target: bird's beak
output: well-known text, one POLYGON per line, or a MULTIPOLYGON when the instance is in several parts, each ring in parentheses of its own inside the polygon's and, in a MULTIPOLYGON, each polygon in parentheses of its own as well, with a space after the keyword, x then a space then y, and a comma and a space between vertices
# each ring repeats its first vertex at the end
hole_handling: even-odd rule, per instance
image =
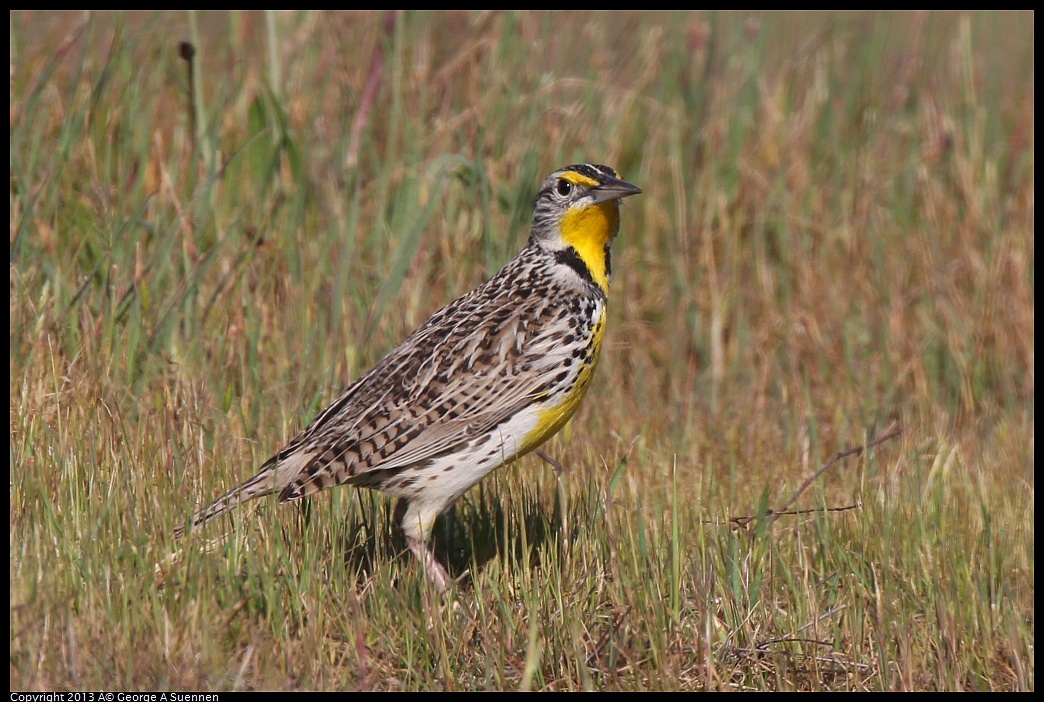
POLYGON ((589 194, 593 199, 594 204, 605 202, 622 198, 633 195, 642 193, 641 189, 625 181, 618 179, 605 176, 604 181, 589 191, 589 194))

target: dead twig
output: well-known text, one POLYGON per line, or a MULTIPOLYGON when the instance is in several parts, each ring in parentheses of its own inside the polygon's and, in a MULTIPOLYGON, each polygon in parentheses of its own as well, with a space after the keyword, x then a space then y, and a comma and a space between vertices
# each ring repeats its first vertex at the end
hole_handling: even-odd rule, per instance
MULTIPOLYGON (((795 492, 780 508, 767 510, 764 515, 749 515, 730 518, 729 522, 740 528, 746 528, 749 523, 762 516, 768 517, 768 526, 783 516, 806 514, 821 512, 841 512, 855 509, 859 507, 859 503, 841 507, 832 507, 821 509, 790 510, 799 498, 819 477, 840 460, 863 452, 895 437, 902 433, 902 428, 894 425, 889 430, 865 444, 853 447, 835 454, 821 467, 801 484, 795 492)), ((703 523, 717 523, 717 520, 703 520, 703 523)))
MULTIPOLYGON (((834 507, 793 510, 784 510, 778 511, 770 509, 765 513, 765 517, 770 515, 776 518, 783 516, 790 516, 823 512, 840 512, 853 510, 861 507, 860 503, 853 504, 840 507, 834 507)), ((739 528, 746 528, 748 524, 761 516, 759 515, 745 515, 730 518, 729 522, 739 528)), ((703 520, 703 523, 718 523, 718 520, 703 520)))
POLYGON ((902 431, 901 427, 893 425, 886 433, 872 440, 866 444, 854 447, 837 453, 818 470, 804 482, 784 505, 772 513, 768 523, 770 525, 780 518, 799 498, 806 489, 825 472, 837 462, 850 456, 862 454, 866 450, 898 436, 902 431))

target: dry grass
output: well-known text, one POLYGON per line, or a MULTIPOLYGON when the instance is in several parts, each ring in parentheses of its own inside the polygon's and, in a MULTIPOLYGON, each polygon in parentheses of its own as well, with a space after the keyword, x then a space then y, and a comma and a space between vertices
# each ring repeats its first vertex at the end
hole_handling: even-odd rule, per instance
POLYGON ((11 689, 617 689, 1005 690, 1034 688, 1034 130, 1032 14, 648 14, 51 14, 11 14, 10 340, 11 344, 11 689), (567 468, 560 477, 530 457, 477 487, 441 524, 435 539, 452 571, 472 576, 452 604, 431 593, 388 527, 389 504, 368 493, 338 490, 297 508, 264 503, 212 528, 172 562, 171 529, 197 506, 242 479, 343 387, 440 306, 491 275, 523 244, 537 184, 553 168, 583 159, 610 163, 646 193, 628 202, 615 250, 610 331, 595 385, 575 420, 544 448, 567 468), (793 506, 803 510, 859 504, 856 510, 771 517, 829 456, 898 424, 902 436, 833 466, 793 506), (195 46, 194 72, 179 55, 179 40, 195 46))

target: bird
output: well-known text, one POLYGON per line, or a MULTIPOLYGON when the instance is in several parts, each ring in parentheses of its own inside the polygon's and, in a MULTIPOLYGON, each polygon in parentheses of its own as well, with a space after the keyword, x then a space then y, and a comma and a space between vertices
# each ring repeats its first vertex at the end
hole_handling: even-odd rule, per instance
POLYGON ((557 169, 544 180, 536 198, 529 239, 522 249, 488 281, 432 314, 407 339, 346 388, 325 410, 260 467, 257 474, 193 514, 174 534, 175 539, 247 501, 278 493, 279 503, 296 500, 337 485, 371 488, 404 501, 400 525, 408 546, 421 563, 426 577, 443 593, 454 583, 431 549, 430 538, 435 519, 492 471, 537 448, 561 429, 575 413, 590 384, 604 339, 611 272, 611 245, 619 230, 621 199, 643 192, 608 165, 576 164, 557 169))

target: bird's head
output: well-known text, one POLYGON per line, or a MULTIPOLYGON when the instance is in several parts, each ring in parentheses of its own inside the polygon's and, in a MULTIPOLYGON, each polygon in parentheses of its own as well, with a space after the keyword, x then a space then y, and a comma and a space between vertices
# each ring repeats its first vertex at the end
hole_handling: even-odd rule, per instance
POLYGON ((564 167, 551 174, 544 182, 537 196, 530 238, 531 243, 553 254, 559 262, 569 265, 583 278, 590 280, 608 294, 608 280, 611 270, 610 245, 618 230, 620 199, 641 193, 641 189, 621 179, 616 171, 609 166, 592 164, 578 164, 564 167))

